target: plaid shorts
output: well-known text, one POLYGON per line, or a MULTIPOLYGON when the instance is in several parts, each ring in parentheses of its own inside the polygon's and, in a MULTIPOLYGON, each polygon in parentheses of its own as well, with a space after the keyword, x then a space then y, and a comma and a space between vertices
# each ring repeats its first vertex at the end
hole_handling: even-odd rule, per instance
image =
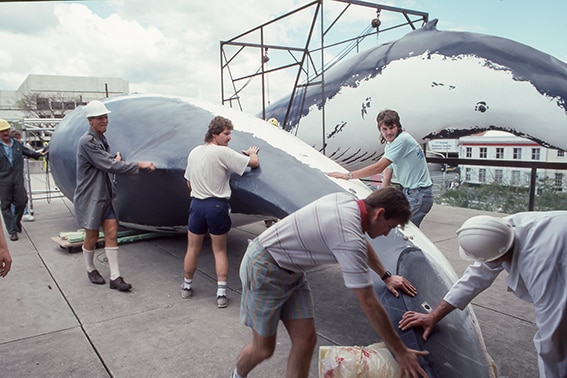
POLYGON ((258 240, 254 239, 249 245, 240 265, 240 276, 242 283, 242 292, 240 322, 253 329, 259 334, 265 337, 270 337, 276 334, 279 320, 308 319, 314 317, 314 309, 311 291, 304 272, 295 273, 279 267, 271 255, 262 246, 258 240))

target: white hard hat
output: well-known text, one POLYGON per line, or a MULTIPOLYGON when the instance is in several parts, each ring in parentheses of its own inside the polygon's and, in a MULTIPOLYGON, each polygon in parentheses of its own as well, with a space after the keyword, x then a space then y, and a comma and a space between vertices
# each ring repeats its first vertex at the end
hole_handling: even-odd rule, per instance
POLYGON ((457 231, 460 255, 463 259, 471 261, 488 262, 496 260, 506 254, 512 245, 514 240, 514 231, 512 225, 505 219, 484 215, 475 216, 465 221, 457 231))
POLYGON ((93 100, 88 103, 85 108, 86 112, 86 116, 87 118, 100 116, 103 115, 111 113, 111 111, 107 109, 105 105, 101 102, 97 100, 93 100))

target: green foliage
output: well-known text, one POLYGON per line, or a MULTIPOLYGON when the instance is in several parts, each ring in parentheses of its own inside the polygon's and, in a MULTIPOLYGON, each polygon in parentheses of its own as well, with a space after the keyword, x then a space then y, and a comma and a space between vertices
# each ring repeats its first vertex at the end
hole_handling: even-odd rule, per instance
POLYGON ((555 186, 555 182, 550 178, 546 178, 541 180, 537 186, 537 194, 535 198, 535 210, 541 211, 560 210, 567 210, 567 192, 562 191, 558 191, 555 186))
MULTIPOLYGON (((471 185, 463 184, 457 189, 446 191, 435 198, 436 203, 459 207, 495 212, 500 212, 510 214, 519 212, 528 211, 529 193, 528 189, 492 183, 493 184, 471 185)), ((559 191, 554 187, 552 180, 548 179, 543 179, 537 186, 537 192, 535 198, 533 210, 538 211, 561 210, 567 210, 567 193, 559 191)))

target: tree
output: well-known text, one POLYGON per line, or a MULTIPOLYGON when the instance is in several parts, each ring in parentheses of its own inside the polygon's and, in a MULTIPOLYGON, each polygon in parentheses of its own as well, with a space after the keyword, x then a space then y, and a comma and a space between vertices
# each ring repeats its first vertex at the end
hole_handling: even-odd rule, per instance
POLYGON ((28 93, 30 94, 23 94, 18 101, 18 106, 25 114, 25 118, 63 118, 66 114, 72 110, 78 105, 83 105, 82 98, 72 99, 64 99, 62 95, 58 94, 28 93))
MULTIPOLYGON (((454 190, 448 190, 436 197, 436 203, 452 206, 495 212, 500 212, 510 214, 521 212, 528 211, 528 203, 529 189, 494 183, 477 185, 465 184, 454 190)), ((540 181, 537 186, 534 207, 535 211, 567 210, 567 193, 560 191, 555 186, 553 180, 547 178, 540 181)))

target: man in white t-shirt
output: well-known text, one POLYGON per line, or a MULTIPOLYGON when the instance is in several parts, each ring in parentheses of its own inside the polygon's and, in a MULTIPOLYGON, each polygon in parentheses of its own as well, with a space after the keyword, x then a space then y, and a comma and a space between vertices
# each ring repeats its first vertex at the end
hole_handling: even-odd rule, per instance
POLYGON ((224 308, 228 306, 227 289, 228 269, 227 246, 228 233, 231 227, 229 199, 231 195, 231 191, 229 182, 231 171, 243 176, 247 167, 255 168, 259 166, 258 147, 252 146, 246 150, 239 153, 227 147, 230 141, 233 125, 230 120, 220 116, 215 116, 211 121, 205 136, 205 144, 196 147, 190 152, 184 177, 191 192, 191 200, 188 221, 188 242, 186 254, 184 260, 184 280, 181 291, 182 298, 186 299, 191 297, 193 292, 192 283, 197 264, 197 258, 202 246, 203 240, 208 231, 211 239, 218 285, 216 299, 218 308, 224 308))
POLYGON ((463 309, 480 293, 490 286, 503 270, 509 272, 506 281, 508 289, 517 297, 533 304, 535 310, 537 330, 533 340, 537 351, 540 378, 567 378, 567 292, 565 288, 567 280, 567 211, 550 211, 548 212, 522 212, 502 218, 483 215, 470 218, 457 230, 460 254, 464 259, 476 261, 465 270, 462 277, 456 282, 436 308, 429 314, 406 312, 399 324, 402 331, 419 325, 424 328, 423 338, 426 340, 438 322, 456 308, 463 309))
POLYGON ((252 342, 244 347, 239 355, 233 377, 245 377, 253 368, 273 354, 276 343, 276 333, 279 320, 283 322, 291 339, 292 345, 287 364, 287 377, 307 377, 313 352, 317 341, 314 319, 314 307, 305 272, 315 267, 327 264, 340 264, 345 285, 352 289, 368 319, 393 353, 403 373, 413 377, 426 375, 416 359, 428 353, 411 350, 405 346, 392 326, 387 313, 376 297, 371 277, 371 268, 382 278, 391 292, 398 297, 397 288, 412 296, 417 292, 412 284, 403 277, 389 274, 367 240, 365 234, 372 238, 387 234, 398 225, 407 223, 411 215, 408 201, 401 192, 393 188, 384 188, 373 192, 365 200, 358 200, 349 193, 344 192, 327 195, 289 215, 265 231, 251 242, 241 263, 240 276, 242 283, 241 322, 252 328, 252 342))

